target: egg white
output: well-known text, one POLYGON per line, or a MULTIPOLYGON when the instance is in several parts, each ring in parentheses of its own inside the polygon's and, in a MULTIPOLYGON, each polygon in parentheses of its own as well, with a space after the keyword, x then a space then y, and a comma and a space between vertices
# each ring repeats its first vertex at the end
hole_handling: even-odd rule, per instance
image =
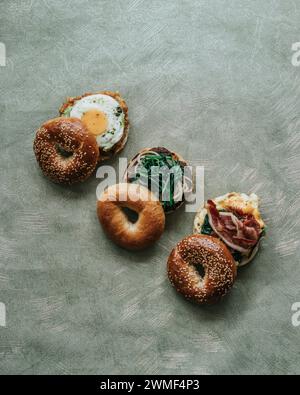
POLYGON ((71 117, 75 117, 81 119, 84 114, 85 113, 90 110, 97 110, 102 112, 106 115, 108 123, 107 131, 100 135, 96 137, 97 142, 99 147, 105 151, 109 151, 112 147, 120 141, 123 135, 124 131, 125 119, 125 115, 123 111, 118 115, 118 110, 120 107, 120 105, 117 100, 116 100, 110 96, 102 94, 95 94, 88 96, 84 97, 76 102, 71 110, 70 115, 71 117))

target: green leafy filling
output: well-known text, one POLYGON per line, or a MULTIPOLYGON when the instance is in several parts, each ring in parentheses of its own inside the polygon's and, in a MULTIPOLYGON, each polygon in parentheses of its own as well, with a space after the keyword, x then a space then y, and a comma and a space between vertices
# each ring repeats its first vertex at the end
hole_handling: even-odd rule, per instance
MULTIPOLYGON (((209 217, 207 213, 204 219, 204 220, 204 221, 201 228, 201 233, 203 234, 210 235, 214 232, 209 222, 209 217)), ((222 209, 218 211, 220 212, 224 212, 227 210, 222 209)))
POLYGON ((203 223, 201 229, 201 233, 207 235, 211 235, 213 232, 213 230, 209 222, 209 218, 208 215, 206 215, 203 223))
POLYGON ((159 197, 165 211, 172 210, 178 202, 174 197, 175 186, 183 182, 184 165, 179 161, 174 159, 171 155, 162 153, 158 154, 153 154, 149 153, 141 158, 141 162, 134 177, 131 177, 129 181, 133 182, 137 181, 146 186, 153 191, 159 191, 159 197), (159 170, 163 170, 161 168, 172 169, 171 173, 166 172, 167 178, 163 179, 164 172, 162 171, 163 174, 158 174, 159 170), (168 199, 164 199, 167 195, 168 199))
POLYGON ((243 256, 241 252, 234 250, 236 251, 231 251, 233 257, 235 261, 239 262, 239 263, 243 260, 243 256))
POLYGON ((114 112, 115 114, 115 116, 119 117, 123 112, 123 111, 121 107, 117 107, 114 112))

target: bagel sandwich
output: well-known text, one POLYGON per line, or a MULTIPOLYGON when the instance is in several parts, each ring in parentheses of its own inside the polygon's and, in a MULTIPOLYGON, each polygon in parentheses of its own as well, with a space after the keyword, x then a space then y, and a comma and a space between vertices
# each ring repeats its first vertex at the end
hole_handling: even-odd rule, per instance
POLYGON ((192 181, 185 176, 185 167, 188 163, 178 154, 163 147, 155 147, 153 148, 144 148, 135 155, 129 163, 126 171, 124 175, 124 181, 131 183, 133 182, 148 187, 160 200, 166 214, 178 209, 185 202, 185 194, 191 187, 192 181))
POLYGON ((266 231, 266 226, 261 216, 259 209, 259 198, 253 193, 249 195, 242 193, 233 192, 207 201, 205 204, 196 214, 194 222, 194 233, 212 236, 221 239, 227 246, 232 254, 237 266, 243 266, 252 261, 258 251, 260 242, 266 231))
POLYGON ((118 92, 106 91, 94 93, 87 93, 81 96, 67 98, 59 110, 60 116, 65 117, 79 118, 86 127, 89 133, 95 136, 100 152, 99 161, 110 159, 123 149, 127 141, 129 129, 128 112, 128 108, 125 101, 118 92))

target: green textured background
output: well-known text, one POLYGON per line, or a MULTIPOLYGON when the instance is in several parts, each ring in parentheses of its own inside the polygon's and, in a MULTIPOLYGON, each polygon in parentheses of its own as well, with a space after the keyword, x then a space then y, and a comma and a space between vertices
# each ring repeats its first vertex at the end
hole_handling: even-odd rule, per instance
POLYGON ((292 44, 300 40, 300 1, 238 0, 173 1, 139 0, 100 1, 0 0, 0 39, 7 47, 7 66, 0 68, 1 195, 0 266, 0 299, 7 307, 7 328, 0 328, 0 372, 31 374, 119 373, 123 374, 178 373, 300 373, 299 330, 291 325, 291 305, 300 300, 299 232, 300 228, 300 140, 299 129, 300 68, 291 66, 292 44), (143 146, 164 145, 179 152, 187 159, 206 166, 205 197, 213 197, 233 190, 258 193, 262 200, 262 211, 270 230, 259 255, 253 264, 239 271, 238 279, 231 294, 218 306, 201 308, 184 301, 170 286, 165 273, 167 255, 177 241, 191 232, 193 217, 182 210, 168 217, 166 233, 151 251, 134 253, 121 250, 104 237, 95 213, 97 179, 93 176, 87 183, 70 188, 54 185, 41 175, 32 151, 33 134, 42 122, 57 115, 58 109, 65 97, 106 88, 119 90, 128 102, 131 129, 128 143, 122 156, 132 157, 143 146))

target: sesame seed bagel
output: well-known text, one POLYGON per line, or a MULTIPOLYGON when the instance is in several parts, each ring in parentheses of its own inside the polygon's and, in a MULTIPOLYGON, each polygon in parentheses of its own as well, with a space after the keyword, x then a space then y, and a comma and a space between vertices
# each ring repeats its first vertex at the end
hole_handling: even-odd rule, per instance
POLYGON ((37 131, 33 146, 36 159, 44 174, 53 181, 57 183, 71 184, 85 180, 91 175, 95 168, 98 161, 99 153, 98 147, 95 138, 88 133, 85 127, 79 119, 75 118, 55 118, 44 123, 37 131))
POLYGON ((199 235, 191 235, 181 240, 172 251, 169 257, 167 266, 169 280, 176 290, 188 299, 200 304, 213 304, 220 300, 231 288, 235 280, 237 271, 235 263, 228 249, 222 242, 215 238, 209 236, 199 235), (200 275, 197 269, 201 265, 204 271, 204 276, 200 275))
POLYGON ((134 184, 121 183, 108 187, 102 194, 97 204, 97 212, 99 220, 104 230, 110 239, 123 248, 130 250, 138 250, 143 249, 151 245, 160 238, 164 230, 165 222, 165 217, 164 212, 160 203, 154 195, 146 188, 142 186, 134 184), (122 208, 127 208, 132 210, 138 214, 138 220, 134 223, 129 220, 122 208))

